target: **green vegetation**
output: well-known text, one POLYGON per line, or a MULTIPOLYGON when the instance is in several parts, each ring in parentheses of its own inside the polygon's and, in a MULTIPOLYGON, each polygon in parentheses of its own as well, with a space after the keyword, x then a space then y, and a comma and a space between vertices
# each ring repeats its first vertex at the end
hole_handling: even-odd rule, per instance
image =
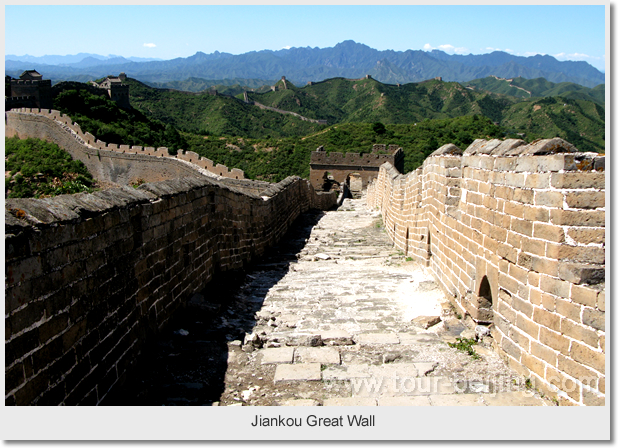
POLYGON ((412 125, 384 125, 384 132, 379 134, 374 131, 375 124, 365 123, 348 123, 331 126, 323 130, 301 138, 297 137, 257 139, 238 137, 222 137, 191 135, 185 134, 189 149, 218 163, 242 169, 248 178, 277 182, 290 175, 297 175, 305 178, 309 177, 310 153, 320 146, 324 146, 327 152, 343 152, 370 153, 374 144, 391 144, 401 146, 404 152, 404 171, 409 172, 420 166, 428 155, 444 144, 453 143, 464 149, 477 138, 496 138, 505 136, 504 130, 492 123, 488 118, 481 116, 465 116, 452 119, 436 120, 426 120, 412 125))
POLYGON ((17 137, 5 138, 5 169, 11 173, 5 179, 5 196, 11 198, 41 198, 64 194, 94 191, 94 180, 82 162, 73 160, 68 153, 55 144, 38 139, 29 139, 21 140, 17 137))
POLYGON ((72 120, 78 123, 83 131, 91 133, 100 140, 110 143, 159 147, 167 147, 171 154, 175 154, 177 150, 186 147, 186 142, 174 126, 165 124, 147 117, 136 109, 122 109, 114 102, 108 99, 100 90, 81 83, 66 82, 53 86, 54 102, 54 109, 71 116, 72 120))
POLYGON ((601 84, 593 88, 586 87, 570 82, 553 83, 543 78, 527 79, 519 77, 508 80, 494 77, 489 77, 460 83, 464 86, 497 94, 501 94, 519 98, 537 98, 551 96, 562 96, 571 99, 585 100, 595 102, 602 106, 605 104, 605 85, 601 84))
POLYGON ((309 122, 293 116, 260 109, 241 100, 227 96, 213 95, 206 92, 197 94, 193 93, 154 89, 136 80, 128 79, 127 83, 130 87, 130 97, 132 106, 152 119, 168 124, 184 132, 203 135, 234 136, 253 138, 268 138, 299 137, 321 129, 325 126, 309 122))
MULTIPOLYGON (((351 80, 335 78, 298 88, 288 81, 286 89, 279 80, 276 91, 248 92, 250 100, 269 106, 297 113, 307 118, 328 120, 328 125, 313 123, 291 115, 264 110, 243 101, 243 94, 234 86, 237 97, 156 89, 133 79, 128 79, 133 110, 121 109, 97 89, 81 83, 67 82, 54 86, 54 107, 71 116, 84 130, 109 143, 169 147, 172 154, 179 148, 193 151, 218 163, 243 170, 248 178, 277 182, 292 174, 308 178, 310 155, 317 147, 324 146, 326 151, 368 153, 374 144, 398 145, 405 151, 404 172, 409 172, 420 166, 428 155, 444 144, 453 143, 463 149, 476 139, 523 138, 529 142, 539 138, 562 137, 584 151, 604 152, 605 109, 599 102, 562 96, 524 99, 482 90, 477 86, 472 90, 457 83, 434 80, 398 86, 383 84, 372 79, 351 80)), ((591 90, 570 83, 552 84, 542 79, 532 80, 517 78, 511 82, 539 90, 584 95, 604 93, 603 85, 591 90)), ((491 78, 484 78, 488 82, 507 82, 491 78)))
POLYGON ((480 357, 474 350, 472 346, 477 343, 474 339, 457 337, 455 343, 448 343, 449 346, 456 349, 464 352, 471 356, 474 359, 480 359, 480 357))

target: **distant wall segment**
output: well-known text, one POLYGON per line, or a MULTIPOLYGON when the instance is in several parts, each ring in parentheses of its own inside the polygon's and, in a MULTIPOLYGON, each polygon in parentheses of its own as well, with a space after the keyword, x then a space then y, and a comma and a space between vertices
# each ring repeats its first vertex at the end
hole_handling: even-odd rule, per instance
POLYGON ((403 171, 403 150, 396 145, 373 145, 372 153, 351 153, 327 152, 321 147, 311 153, 310 166, 310 182, 317 191, 327 191, 329 175, 339 185, 346 183, 351 192, 356 196, 360 196, 362 190, 366 189, 370 181, 378 177, 380 166, 387 162, 403 171), (350 182, 350 175, 357 180, 358 187, 354 188, 354 182, 350 182))
POLYGON ((240 268, 261 255, 281 238, 299 214, 309 209, 327 209, 336 204, 336 193, 317 194, 306 180, 292 176, 277 184, 210 178, 202 176, 142 184, 139 188, 124 187, 87 194, 65 195, 44 199, 7 199, 5 213, 5 327, 5 405, 93 405, 101 403, 112 389, 123 382, 147 339, 165 325, 174 311, 195 293, 203 290, 217 272, 240 268))
POLYGON ((7 137, 16 136, 23 138, 30 137, 44 139, 55 143, 68 152, 74 159, 81 160, 95 178, 127 186, 140 179, 147 182, 153 182, 187 176, 199 176, 203 175, 216 178, 222 177, 234 179, 244 179, 244 171, 234 168, 230 170, 225 165, 215 164, 210 160, 190 151, 179 150, 177 156, 169 155, 168 148, 160 148, 110 144, 99 140, 91 134, 83 132, 78 124, 73 122, 70 117, 54 110, 21 108, 5 112, 5 132, 7 137))
POLYGON ((435 152, 415 171, 402 176, 390 163, 383 165, 376 180, 368 187, 368 203, 382 211, 385 227, 397 247, 428 265, 444 290, 461 313, 467 313, 478 322, 494 324, 493 334, 499 350, 511 366, 521 374, 532 379, 543 392, 556 396, 565 404, 596 405, 605 401, 605 158, 593 153, 581 153, 559 138, 526 144, 520 140, 476 140, 465 152, 453 145, 446 145, 435 152))

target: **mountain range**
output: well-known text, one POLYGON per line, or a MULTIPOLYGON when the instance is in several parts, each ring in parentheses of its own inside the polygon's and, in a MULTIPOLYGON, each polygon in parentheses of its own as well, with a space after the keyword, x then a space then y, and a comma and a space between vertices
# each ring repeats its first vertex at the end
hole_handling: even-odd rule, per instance
POLYGON ((328 48, 310 47, 255 51, 237 55, 215 51, 210 54, 199 52, 190 57, 167 60, 149 61, 85 54, 68 57, 48 56, 41 58, 18 61, 15 55, 5 55, 5 74, 16 77, 24 70, 34 69, 53 81, 95 79, 122 72, 144 82, 167 82, 184 80, 190 77, 221 80, 235 78, 278 80, 283 76, 298 85, 339 77, 354 79, 369 75, 381 82, 390 84, 418 82, 438 77, 446 81, 463 82, 490 76, 505 78, 543 78, 554 83, 569 82, 592 88, 605 82, 605 75, 586 62, 560 61, 548 55, 521 57, 498 51, 481 55, 450 55, 437 49, 427 52, 419 50, 396 51, 392 50, 379 51, 363 44, 348 40, 328 48))

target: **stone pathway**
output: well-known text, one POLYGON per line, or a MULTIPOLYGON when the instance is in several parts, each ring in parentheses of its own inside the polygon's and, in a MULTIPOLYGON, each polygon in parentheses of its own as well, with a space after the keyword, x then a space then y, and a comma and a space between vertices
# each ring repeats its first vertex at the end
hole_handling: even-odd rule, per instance
POLYGON ((491 348, 491 336, 474 345, 475 356, 449 346, 458 337, 475 338, 474 324, 460 321, 427 270, 395 249, 384 230, 379 212, 368 209, 364 199, 346 200, 337 211, 303 215, 282 243, 243 275, 221 275, 191 300, 187 308, 149 348, 132 377, 107 404, 163 405, 268 406, 411 406, 496 405, 535 406, 552 404, 526 388, 526 381, 510 370, 491 348))
POLYGON ((367 208, 364 199, 354 200, 347 199, 338 211, 327 212, 313 228, 303 248, 278 282, 267 289, 263 275, 273 266, 267 265, 261 274, 254 274, 244 286, 240 299, 250 300, 257 293, 266 292, 260 309, 256 313, 256 326, 244 339, 230 342, 225 388, 218 405, 355 406, 376 405, 396 406, 509 405, 545 405, 545 401, 525 388, 525 380, 509 370, 490 348, 491 337, 474 346, 478 359, 449 346, 459 336, 474 337, 474 333, 459 321, 441 292, 425 268, 395 250, 382 226, 380 214, 367 208), (419 316, 441 316, 441 323, 425 329, 419 316))

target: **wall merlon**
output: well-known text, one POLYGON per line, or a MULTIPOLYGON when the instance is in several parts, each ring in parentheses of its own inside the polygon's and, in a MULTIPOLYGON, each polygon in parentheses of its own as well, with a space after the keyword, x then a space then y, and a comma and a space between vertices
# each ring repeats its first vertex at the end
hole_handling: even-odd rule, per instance
MULTIPOLYGON (((198 175, 219 176, 212 171, 212 163, 199 163, 200 157, 196 153, 190 152, 187 158, 170 156, 168 148, 162 147, 132 147, 128 145, 103 142, 91 134, 83 132, 78 124, 72 122, 71 118, 55 110, 24 108, 10 110, 6 114, 6 124, 7 136, 18 135, 22 138, 33 136, 37 138, 45 138, 56 143, 71 154, 71 156, 84 162, 95 178, 103 176, 102 180, 118 183, 116 174, 107 172, 110 168, 107 164, 111 158, 117 160, 114 170, 126 171, 126 165, 129 164, 129 171, 133 169, 139 172, 134 175, 122 175, 127 178, 121 181, 128 185, 135 178, 157 181, 176 176, 184 176, 186 172, 194 171, 192 175, 198 175), (146 163, 138 169, 136 164, 131 165, 125 156, 132 154, 139 157, 147 157, 165 158, 170 162, 162 166, 160 159, 146 163), (89 150, 93 148, 97 149, 111 151, 113 154, 105 154, 106 161, 101 160, 101 153, 97 154, 99 162, 93 161, 89 150), (50 120, 49 124, 32 120, 31 116, 39 117, 50 120), (64 126, 76 133, 66 139, 67 130, 64 126), (181 165, 171 166, 179 160, 184 160, 181 165), (57 127, 50 124, 57 123, 57 127)), ((233 173, 233 178, 244 179, 244 172, 238 170, 233 173)), ((226 166, 225 172, 231 176, 226 166)))

